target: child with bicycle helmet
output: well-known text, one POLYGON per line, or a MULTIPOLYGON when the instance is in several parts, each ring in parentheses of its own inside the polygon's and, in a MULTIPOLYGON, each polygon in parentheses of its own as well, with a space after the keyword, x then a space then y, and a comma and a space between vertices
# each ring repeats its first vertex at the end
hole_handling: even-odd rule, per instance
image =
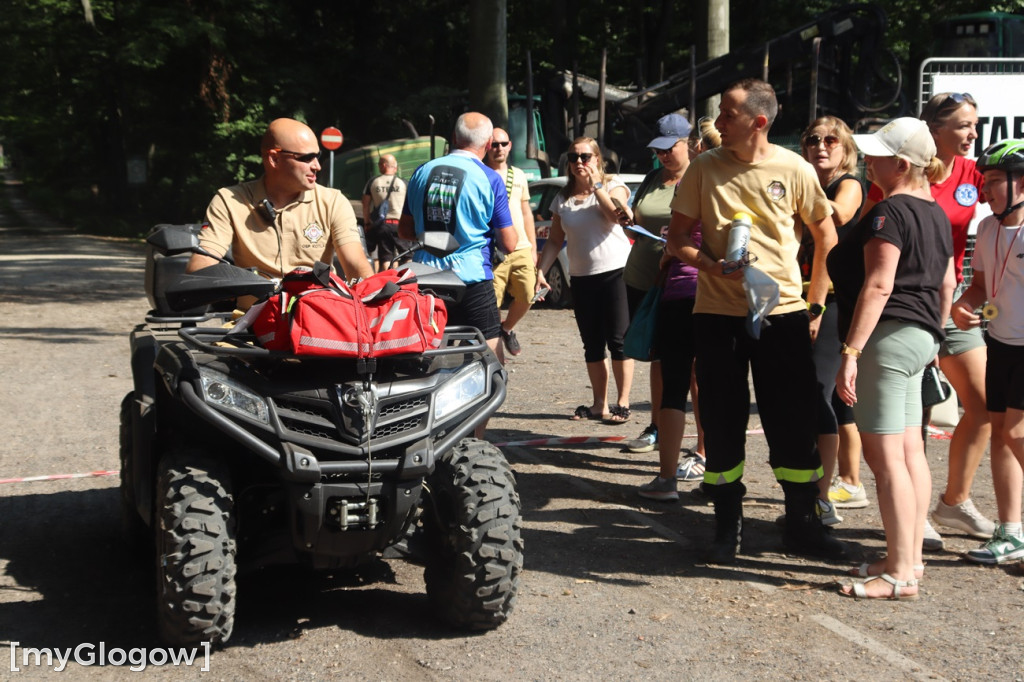
POLYGON ((970 287, 952 306, 951 315, 958 328, 965 330, 980 327, 982 318, 989 320, 985 338, 988 355, 985 379, 986 404, 991 420, 991 462, 999 519, 992 537, 979 548, 968 551, 965 558, 976 563, 993 564, 1024 558, 1024 534, 1021 521, 1022 485, 1024 477, 1024 438, 1019 436, 1024 426, 1024 235, 1020 234, 1024 221, 1024 140, 1006 140, 990 146, 976 162, 984 177, 984 189, 994 215, 985 218, 979 226, 972 264, 974 272, 970 287))

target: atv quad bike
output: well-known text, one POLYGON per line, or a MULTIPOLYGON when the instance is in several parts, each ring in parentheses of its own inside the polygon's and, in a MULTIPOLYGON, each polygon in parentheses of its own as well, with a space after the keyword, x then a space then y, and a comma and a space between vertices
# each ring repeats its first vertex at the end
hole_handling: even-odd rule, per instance
MULTIPOLYGON (((498 447, 470 437, 476 426, 495 412, 505 399, 506 374, 476 328, 447 327, 440 347, 420 354, 389 356, 367 363, 344 358, 307 358, 262 348, 251 334, 231 334, 224 324, 230 314, 217 312, 209 305, 244 295, 264 297, 274 292, 277 283, 224 262, 184 276, 188 256, 197 250, 199 225, 158 225, 148 237, 146 288, 153 309, 130 336, 134 389, 122 400, 120 420, 121 496, 125 526, 133 535, 151 537, 155 545, 159 631, 163 640, 175 646, 228 641, 234 625, 238 573, 279 564, 303 564, 318 570, 350 567, 381 558, 404 558, 424 565, 427 594, 438 616, 455 627, 474 630, 494 629, 507 619, 516 599, 523 556, 519 499, 510 466, 498 447)), ((452 273, 416 266, 420 289, 452 302, 462 294, 463 285, 452 273)))

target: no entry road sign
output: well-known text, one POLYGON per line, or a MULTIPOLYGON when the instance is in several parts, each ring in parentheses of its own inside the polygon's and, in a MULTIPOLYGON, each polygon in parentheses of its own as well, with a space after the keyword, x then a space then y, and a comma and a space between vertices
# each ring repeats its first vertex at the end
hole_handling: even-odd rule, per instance
POLYGON ((341 131, 335 127, 327 127, 322 131, 320 139, 323 146, 328 150, 333 151, 341 147, 343 142, 343 136, 341 131))

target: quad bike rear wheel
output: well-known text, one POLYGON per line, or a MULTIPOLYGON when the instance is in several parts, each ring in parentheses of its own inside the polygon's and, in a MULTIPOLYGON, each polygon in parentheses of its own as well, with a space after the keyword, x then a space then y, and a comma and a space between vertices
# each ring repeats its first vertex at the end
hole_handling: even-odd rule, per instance
POLYGON ((159 634, 167 644, 181 646, 192 645, 205 641, 216 643, 228 641, 233 628, 236 599, 236 546, 234 532, 233 502, 227 468, 218 460, 197 450, 176 448, 161 460, 156 493, 158 523, 156 528, 159 634))
POLYGON ((426 588, 431 604, 441 619, 456 627, 471 630, 491 630, 505 622, 515 603, 523 560, 523 542, 521 536, 521 510, 514 477, 504 456, 499 449, 489 443, 474 439, 464 439, 450 452, 441 458, 429 480, 430 491, 424 516, 428 549, 425 572, 426 588))

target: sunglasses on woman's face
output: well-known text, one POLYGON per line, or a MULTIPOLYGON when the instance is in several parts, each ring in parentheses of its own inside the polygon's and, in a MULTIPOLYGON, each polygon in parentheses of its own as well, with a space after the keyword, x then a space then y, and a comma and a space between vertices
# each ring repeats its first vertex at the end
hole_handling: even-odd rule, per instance
POLYGON ((973 100, 971 93, 951 93, 943 104, 944 107, 950 101, 959 106, 966 102, 970 104, 973 100))
POLYGON ((838 137, 833 135, 827 135, 823 138, 817 135, 811 135, 806 138, 807 147, 818 147, 823 141, 827 150, 830 150, 837 146, 840 141, 838 137))
POLYGON ((567 154, 567 158, 570 163, 576 163, 577 161, 581 161, 585 164, 590 162, 589 161, 595 156, 591 153, 581 153, 569 152, 567 154))

